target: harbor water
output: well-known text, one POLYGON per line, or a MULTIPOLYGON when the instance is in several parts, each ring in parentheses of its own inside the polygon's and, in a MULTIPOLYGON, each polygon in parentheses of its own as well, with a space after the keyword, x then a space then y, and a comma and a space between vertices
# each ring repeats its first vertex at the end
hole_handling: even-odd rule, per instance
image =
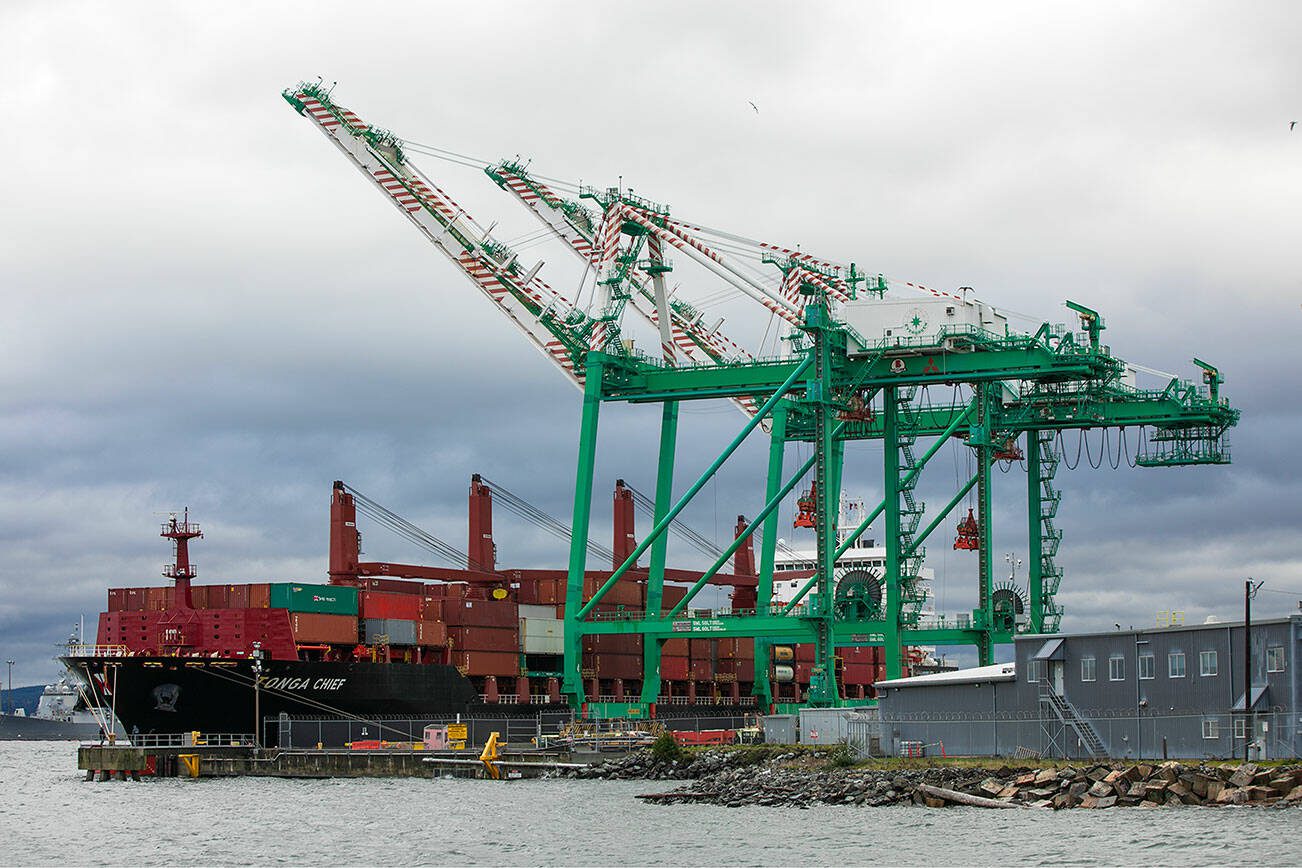
POLYGON ((972 808, 729 808, 695 805, 658 806, 641 803, 635 794, 673 789, 675 782, 546 780, 503 783, 477 780, 347 779, 326 780, 232 779, 89 783, 76 772, 76 744, 69 742, 5 743, 0 748, 0 864, 372 864, 603 865, 624 864, 853 865, 1080 864, 1277 865, 1298 863, 1297 834, 1302 825, 1300 809, 1200 808, 1045 811, 988 811, 972 808))

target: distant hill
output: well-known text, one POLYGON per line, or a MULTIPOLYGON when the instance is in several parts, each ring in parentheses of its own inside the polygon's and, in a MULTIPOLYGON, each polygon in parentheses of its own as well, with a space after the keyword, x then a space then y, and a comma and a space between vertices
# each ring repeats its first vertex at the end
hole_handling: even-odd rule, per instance
POLYGON ((24 709, 26 714, 30 715, 35 712, 41 694, 44 689, 44 684, 26 687, 15 687, 12 692, 12 710, 10 706, 9 691, 0 689, 0 706, 7 711, 24 709))

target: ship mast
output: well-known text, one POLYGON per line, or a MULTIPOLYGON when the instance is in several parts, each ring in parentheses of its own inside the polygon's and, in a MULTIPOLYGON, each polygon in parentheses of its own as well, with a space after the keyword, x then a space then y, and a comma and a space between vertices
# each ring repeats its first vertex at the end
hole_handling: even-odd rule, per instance
POLYGON ((197 524, 188 521, 188 506, 183 512, 183 517, 179 522, 175 513, 171 514, 168 521, 162 526, 161 536, 174 540, 174 562, 164 567, 162 575, 175 580, 174 607, 192 609, 191 580, 197 576, 197 566, 190 562, 188 548, 189 540, 203 536, 197 524))

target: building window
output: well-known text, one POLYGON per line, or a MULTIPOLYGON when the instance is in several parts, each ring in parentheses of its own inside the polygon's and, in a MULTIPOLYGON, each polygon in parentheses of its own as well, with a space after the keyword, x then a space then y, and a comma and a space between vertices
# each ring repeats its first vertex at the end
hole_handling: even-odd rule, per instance
POLYGON ((1219 738, 1219 721, 1215 719, 1204 719, 1202 722, 1202 734, 1204 739, 1214 739, 1219 738))
POLYGON ((1247 718, 1240 716, 1234 718, 1233 725, 1233 737, 1236 739, 1246 739, 1247 735, 1247 718))
POLYGON ((1185 656, 1183 652, 1173 652, 1169 654, 1169 678, 1184 678, 1186 673, 1185 656))
POLYGON ((1215 676, 1218 672, 1217 652, 1214 650, 1205 650, 1200 652, 1200 676, 1215 676))
POLYGON ((1125 661, 1123 656, 1119 655, 1112 655, 1109 660, 1109 679, 1112 681, 1121 681, 1125 679, 1125 661))
POLYGON ((1150 680, 1154 678, 1155 666, 1155 659, 1153 653, 1145 653, 1138 656, 1137 663, 1138 678, 1142 680, 1150 680))
POLYGON ((1272 646, 1267 648, 1266 660, 1267 666, 1267 671, 1272 673, 1285 671, 1285 659, 1283 646, 1272 646))
POLYGON ((1026 676, 1027 683, 1035 683, 1040 681, 1040 666, 1042 661, 1032 659, 1028 662, 1026 676))
POLYGON ((1096 662, 1093 656, 1081 657, 1081 682, 1092 682, 1096 680, 1096 662))

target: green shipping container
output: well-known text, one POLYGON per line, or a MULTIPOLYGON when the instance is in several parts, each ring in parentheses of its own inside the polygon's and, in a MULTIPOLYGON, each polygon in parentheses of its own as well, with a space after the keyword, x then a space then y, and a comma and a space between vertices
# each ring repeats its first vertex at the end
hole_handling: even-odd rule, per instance
POLYGON ((291 583, 273 583, 270 587, 270 607, 286 609, 293 612, 317 613, 356 616, 358 612, 358 593, 356 587, 291 583))

